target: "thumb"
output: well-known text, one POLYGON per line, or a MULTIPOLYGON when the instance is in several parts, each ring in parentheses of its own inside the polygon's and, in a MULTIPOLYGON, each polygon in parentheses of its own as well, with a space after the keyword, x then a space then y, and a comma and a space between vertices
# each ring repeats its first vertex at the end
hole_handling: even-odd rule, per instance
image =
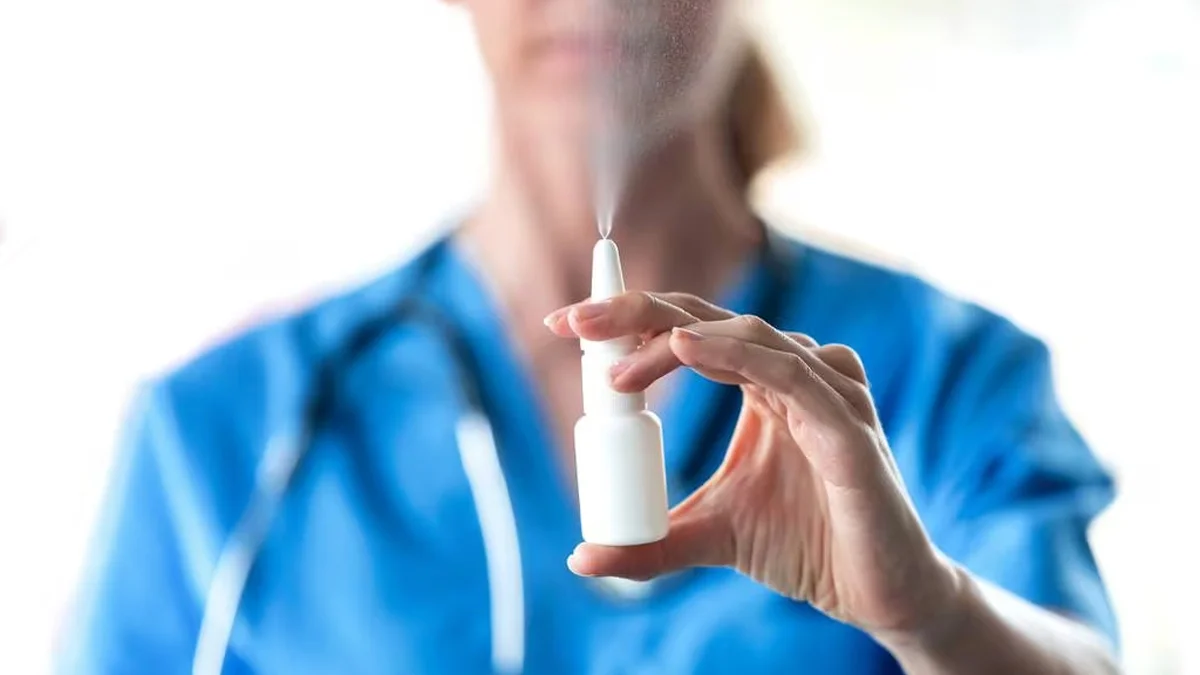
POLYGON ((591 577, 618 577, 642 581, 686 568, 705 566, 712 567, 733 564, 733 540, 722 520, 711 513, 701 513, 697 510, 685 508, 687 504, 678 506, 672 513, 667 537, 659 542, 629 547, 615 547, 581 543, 567 560, 568 567, 577 575, 591 577))

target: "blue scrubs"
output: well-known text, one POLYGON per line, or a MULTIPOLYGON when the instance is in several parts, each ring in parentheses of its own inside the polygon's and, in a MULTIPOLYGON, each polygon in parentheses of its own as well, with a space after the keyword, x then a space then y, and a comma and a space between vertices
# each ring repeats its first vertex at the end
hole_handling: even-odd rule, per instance
MULTIPOLYGON (((339 404, 323 426, 279 508, 246 585, 225 662, 226 673, 489 673, 493 630, 483 532, 454 436, 459 410, 457 384, 445 345, 420 324, 398 324, 341 376, 339 404)), ((758 260, 719 301, 734 311, 759 314, 773 297, 779 309, 772 323, 856 348, 865 362, 881 418, 914 504, 938 547, 975 573, 1041 605, 1078 617, 1115 640, 1116 624, 1085 533, 1089 523, 1113 498, 1113 484, 1061 410, 1053 392, 1049 357, 1043 344, 992 313, 942 294, 919 279, 785 240, 796 261, 781 285, 758 260)), ((254 476, 270 438, 295 432, 318 361, 341 345, 349 333, 411 289, 415 275, 411 263, 364 287, 251 331, 199 357, 148 386, 132 412, 87 577, 62 652, 63 673, 188 673, 215 563, 252 495, 254 476)), ((564 560, 581 538, 575 505, 556 465, 558 453, 531 383, 485 288, 451 244, 435 244, 433 268, 418 291, 456 322, 481 368, 481 389, 494 430, 518 532, 524 620, 524 673, 899 673, 890 656, 863 634, 728 570, 696 569, 666 579, 642 599, 619 600, 568 572, 564 560)), ((737 397, 690 372, 680 372, 662 415, 672 501, 679 501, 717 466, 737 413, 737 397)))

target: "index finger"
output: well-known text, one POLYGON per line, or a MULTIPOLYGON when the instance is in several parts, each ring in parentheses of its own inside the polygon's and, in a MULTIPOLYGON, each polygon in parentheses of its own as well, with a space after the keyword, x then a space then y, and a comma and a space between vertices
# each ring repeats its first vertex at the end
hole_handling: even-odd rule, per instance
POLYGON ((558 310, 546 318, 545 323, 555 333, 563 337, 578 337, 586 340, 599 341, 630 335, 651 336, 698 321, 699 317, 667 299, 668 294, 659 294, 644 292, 628 292, 616 297, 596 302, 583 302, 558 310))

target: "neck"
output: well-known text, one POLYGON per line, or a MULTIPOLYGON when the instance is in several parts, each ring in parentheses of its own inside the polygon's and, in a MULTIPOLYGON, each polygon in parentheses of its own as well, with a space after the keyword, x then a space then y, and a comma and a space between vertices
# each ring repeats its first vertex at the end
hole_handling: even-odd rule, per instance
MULTIPOLYGON (((589 293, 591 248, 599 236, 586 157, 567 149, 579 144, 553 143, 515 129, 501 129, 493 181, 486 201, 460 234, 461 242, 484 276, 518 332, 554 309, 585 298, 589 293)), ((701 126, 646 154, 629 173, 611 237, 620 245, 627 286, 631 289, 686 292, 711 298, 757 245, 762 233, 745 200, 744 191, 731 162, 723 134, 714 126, 701 126)))

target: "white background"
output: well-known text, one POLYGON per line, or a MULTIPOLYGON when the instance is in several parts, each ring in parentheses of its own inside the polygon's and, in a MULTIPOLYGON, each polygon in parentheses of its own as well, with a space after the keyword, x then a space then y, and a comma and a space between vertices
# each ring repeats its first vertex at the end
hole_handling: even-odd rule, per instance
MULTIPOLYGON (((173 363, 254 315, 374 273, 399 258, 479 188, 487 162, 487 93, 463 16, 433 0, 333 2, 0 0, 0 531, 8 545, 0 559, 0 671, 40 673, 71 589, 104 482, 114 430, 128 390, 139 377, 173 363)), ((764 185, 763 209, 817 238, 916 269, 954 292, 1000 310, 1051 343, 1065 405, 1120 480, 1122 495, 1092 536, 1122 618, 1126 662, 1133 673, 1200 673, 1191 608, 1200 602, 1194 520, 1199 511, 1195 427, 1199 275, 1192 247, 1200 211, 1200 11, 1185 0, 924 0, 905 3, 768 0, 759 13, 766 35, 815 130, 815 152, 764 185)))

